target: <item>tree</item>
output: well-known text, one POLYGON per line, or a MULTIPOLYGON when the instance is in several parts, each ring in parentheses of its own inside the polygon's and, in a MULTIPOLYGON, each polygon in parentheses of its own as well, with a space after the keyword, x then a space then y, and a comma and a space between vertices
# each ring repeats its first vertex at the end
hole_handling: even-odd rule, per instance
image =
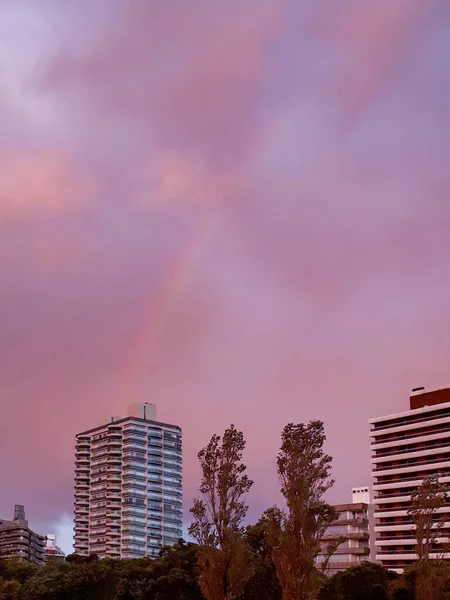
POLYGON ((153 562, 152 570, 160 569, 162 573, 167 574, 167 586, 169 590, 169 597, 179 600, 203 600, 198 581, 199 576, 198 561, 198 545, 191 543, 187 543, 183 540, 179 540, 173 547, 166 547, 161 550, 160 557, 153 562))
POLYGON ((0 576, 0 600, 19 600, 21 591, 21 585, 18 581, 14 579, 8 580, 4 580, 0 576))
POLYGON ((38 567, 32 563, 18 558, 10 558, 12 559, 0 560, 0 577, 6 580, 14 580, 23 583, 37 571, 38 567))
POLYGON ((268 525, 268 520, 263 515, 256 524, 247 526, 244 537, 252 557, 253 573, 245 588, 243 596, 243 600, 281 600, 281 591, 272 557, 271 548, 268 543, 267 531, 268 525))
POLYGON ((282 443, 277 462, 281 491, 286 500, 287 511, 274 507, 266 513, 269 523, 268 534, 272 550, 272 555, 282 592, 282 600, 310 600, 316 597, 320 586, 320 578, 315 565, 316 559, 321 550, 321 540, 327 528, 338 516, 337 511, 323 500, 323 495, 335 483, 329 478, 332 458, 323 452, 325 437, 322 421, 311 421, 308 425, 300 424, 288 424, 282 431, 282 443))
MULTIPOLYGON (((390 594, 389 596, 390 600, 417 600, 416 589, 417 591, 418 578, 421 568, 420 563, 417 562, 406 568, 403 574, 397 579, 391 582, 389 590, 390 594)), ((450 600, 450 563, 446 560, 439 560, 435 561, 430 561, 432 568, 432 586, 430 586, 429 596, 430 600, 450 600)))
POLYGON ((337 573, 325 582, 319 593, 319 600, 388 600, 388 590, 390 582, 397 578, 396 574, 387 570, 379 565, 372 563, 366 561, 357 566, 353 567, 341 572, 337 573))
POLYGON ((219 435, 214 435, 207 446, 198 453, 202 474, 202 478, 199 490, 203 498, 196 498, 190 511, 194 518, 188 532, 199 544, 200 587, 207 600, 228 600, 240 595, 252 573, 249 553, 242 536, 242 523, 248 508, 242 498, 249 490, 253 483, 245 473, 246 467, 242 462, 242 455, 245 445, 243 434, 232 426, 224 432, 222 440, 219 435))
POLYGON ((73 598, 75 594, 69 595, 70 589, 68 583, 67 569, 61 568, 66 565, 58 565, 57 569, 44 567, 38 571, 23 584, 23 596, 24 600, 64 600, 73 598))
POLYGON ((449 543, 448 536, 442 539, 442 531, 445 521, 440 515, 440 509, 445 506, 447 497, 446 487, 440 483, 438 477, 434 476, 425 477, 420 486, 411 493, 411 506, 408 513, 411 517, 412 523, 415 530, 415 549, 417 556, 417 562, 415 574, 415 584, 416 600, 432 600, 440 597, 444 581, 441 575, 440 562, 443 552, 448 549, 449 543), (434 555, 435 560, 430 559, 434 555))

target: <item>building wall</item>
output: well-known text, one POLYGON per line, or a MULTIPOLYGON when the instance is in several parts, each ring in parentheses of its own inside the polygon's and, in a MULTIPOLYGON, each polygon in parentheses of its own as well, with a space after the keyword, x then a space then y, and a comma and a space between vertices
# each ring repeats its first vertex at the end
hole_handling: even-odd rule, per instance
MULTIPOLYGON (((371 445, 373 466, 372 471, 375 511, 376 559, 386 567, 401 573, 405 567, 413 563, 417 558, 415 550, 415 536, 411 519, 408 514, 412 492, 420 485, 424 477, 435 474, 443 484, 450 482, 450 388, 427 391, 422 388, 413 392, 410 399, 411 410, 370 420, 372 441, 371 445)), ((450 505, 440 510, 439 519, 444 518, 445 524, 440 534, 445 539, 450 533, 450 505)), ((438 543, 431 558, 440 554, 442 546, 438 543)), ((450 554, 446 553, 443 558, 450 558, 450 554)))
MULTIPOLYGON (((161 546, 174 544, 182 535, 182 463, 181 430, 178 426, 161 423, 138 416, 130 416, 123 419, 113 419, 107 424, 77 435, 76 448, 75 525, 75 552, 81 554, 96 554, 101 557, 132 558, 158 555, 161 546)), ((156 416, 151 404, 145 408, 133 406, 133 414, 156 416)))
POLYGON ((369 486, 360 486, 352 489, 352 502, 355 503, 361 502, 368 505, 367 511, 369 538, 369 555, 365 558, 372 562, 376 562, 376 552, 374 531, 375 523, 374 515, 373 494, 369 486))
POLYGON ((359 502, 334 506, 339 513, 339 518, 330 525, 322 539, 322 552, 317 558, 317 564, 318 568, 322 568, 323 564, 327 557, 326 553, 328 545, 340 539, 343 540, 329 560, 325 572, 329 576, 353 566, 358 566, 363 560, 368 560, 370 551, 369 544, 368 504, 359 502))

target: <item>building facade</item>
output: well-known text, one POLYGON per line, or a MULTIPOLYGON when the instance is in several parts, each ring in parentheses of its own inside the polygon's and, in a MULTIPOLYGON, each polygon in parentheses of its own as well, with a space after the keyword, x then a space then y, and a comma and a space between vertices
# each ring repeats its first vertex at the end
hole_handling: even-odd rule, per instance
MULTIPOLYGON (((423 388, 417 388, 410 394, 410 410, 369 420, 371 427, 372 470, 375 512, 376 559, 384 566, 400 573, 416 560, 414 527, 408 512, 410 508, 411 494, 422 482, 426 476, 436 475, 442 483, 450 483, 450 388, 437 389, 428 391, 423 388)), ((450 505, 442 508, 436 518, 443 519, 444 525, 440 532, 440 537, 431 558, 436 558, 442 554, 439 542, 443 543, 450 534, 450 505)), ((443 558, 450 558, 450 554, 446 553, 443 558)))
POLYGON ((156 422, 156 406, 148 403, 133 406, 128 417, 123 418, 111 417, 108 423, 76 435, 75 500, 75 553, 83 555, 95 554, 100 557, 135 558, 146 556, 157 556, 161 547, 174 544, 182 535, 182 433, 179 426, 156 422))
POLYGON ((318 568, 323 568, 325 560, 329 559, 323 572, 330 576, 354 566, 358 566, 363 561, 370 559, 369 512, 369 488, 364 486, 352 489, 352 503, 339 505, 334 505, 339 514, 339 518, 330 525, 322 539, 322 551, 317 558, 318 568), (336 550, 328 559, 327 550, 328 545, 340 542, 336 550))
POLYGON ((19 558, 38 565, 45 565, 45 560, 44 550, 45 544, 45 537, 37 534, 31 530, 25 517, 24 505, 15 505, 14 517, 12 521, 6 520, 0 520, 0 559, 6 559, 19 558))

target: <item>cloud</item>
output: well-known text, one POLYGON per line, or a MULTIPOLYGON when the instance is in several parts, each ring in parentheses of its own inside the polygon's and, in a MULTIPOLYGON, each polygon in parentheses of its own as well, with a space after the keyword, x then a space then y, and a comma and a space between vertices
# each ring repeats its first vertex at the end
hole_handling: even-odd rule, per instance
POLYGON ((73 521, 72 514, 68 513, 63 513, 60 518, 54 525, 53 533, 56 535, 56 543, 63 551, 67 555, 73 552, 73 533, 74 535, 73 527, 74 525, 73 521))
POLYGON ((0 218, 28 216, 44 212, 49 213, 57 213, 64 210, 80 210, 93 200, 94 186, 91 179, 77 170, 68 158, 56 150, 45 150, 37 152, 3 152, 0 156, 0 170, 2 174, 0 181, 0 218))
POLYGON ((130 174, 130 183, 139 190, 137 197, 137 205, 144 208, 172 202, 176 203, 183 202, 201 203, 212 201, 215 193, 211 186, 206 173, 203 161, 186 155, 180 152, 172 151, 150 158, 148 163, 130 174))
POLYGON ((124 121, 135 136, 130 142, 138 157, 127 169, 132 182, 141 179, 145 197, 153 196, 151 204, 160 202, 162 197, 185 195, 194 200, 208 196, 212 198, 229 196, 253 152, 260 134, 260 117, 255 109, 262 80, 265 55, 270 42, 279 34, 283 16, 282 5, 271 1, 259 3, 255 13, 255 5, 233 2, 214 7, 202 2, 188 10, 184 3, 176 1, 164 6, 150 2, 119 3, 120 9, 112 26, 99 40, 92 52, 84 56, 59 53, 49 71, 45 89, 61 96, 78 111, 84 111, 86 119, 108 117, 113 127, 117 126, 122 134, 124 121))
MULTIPOLYGON (((228 150, 250 130, 255 128, 256 122, 249 117, 257 97, 266 46, 279 30, 280 10, 276 2, 261 2, 256 12, 253 2, 247 5, 233 1, 219 7, 200 2, 194 7, 175 1, 163 6, 152 2, 121 3, 122 10, 111 28, 99 41, 97 48, 86 58, 60 54, 49 73, 48 86, 53 90, 68 89, 76 96, 93 101, 99 108, 136 117, 144 127, 164 145, 188 146, 209 152, 219 158, 220 148, 228 150)), ((237 159, 243 148, 233 147, 237 159)))

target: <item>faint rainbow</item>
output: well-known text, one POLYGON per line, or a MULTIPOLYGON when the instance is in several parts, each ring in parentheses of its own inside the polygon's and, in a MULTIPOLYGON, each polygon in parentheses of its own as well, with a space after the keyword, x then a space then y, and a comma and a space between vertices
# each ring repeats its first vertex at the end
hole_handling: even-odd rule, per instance
POLYGON ((138 400, 140 395, 137 389, 139 377, 144 361, 150 357, 152 352, 156 352, 159 338, 169 315, 175 308, 184 290, 205 247, 216 231, 220 222, 219 212, 202 219, 192 233, 188 242, 175 261, 160 289, 156 303, 152 302, 152 306, 145 318, 138 335, 131 345, 129 357, 125 361, 125 365, 119 386, 122 391, 124 398, 130 398, 130 394, 138 400))

